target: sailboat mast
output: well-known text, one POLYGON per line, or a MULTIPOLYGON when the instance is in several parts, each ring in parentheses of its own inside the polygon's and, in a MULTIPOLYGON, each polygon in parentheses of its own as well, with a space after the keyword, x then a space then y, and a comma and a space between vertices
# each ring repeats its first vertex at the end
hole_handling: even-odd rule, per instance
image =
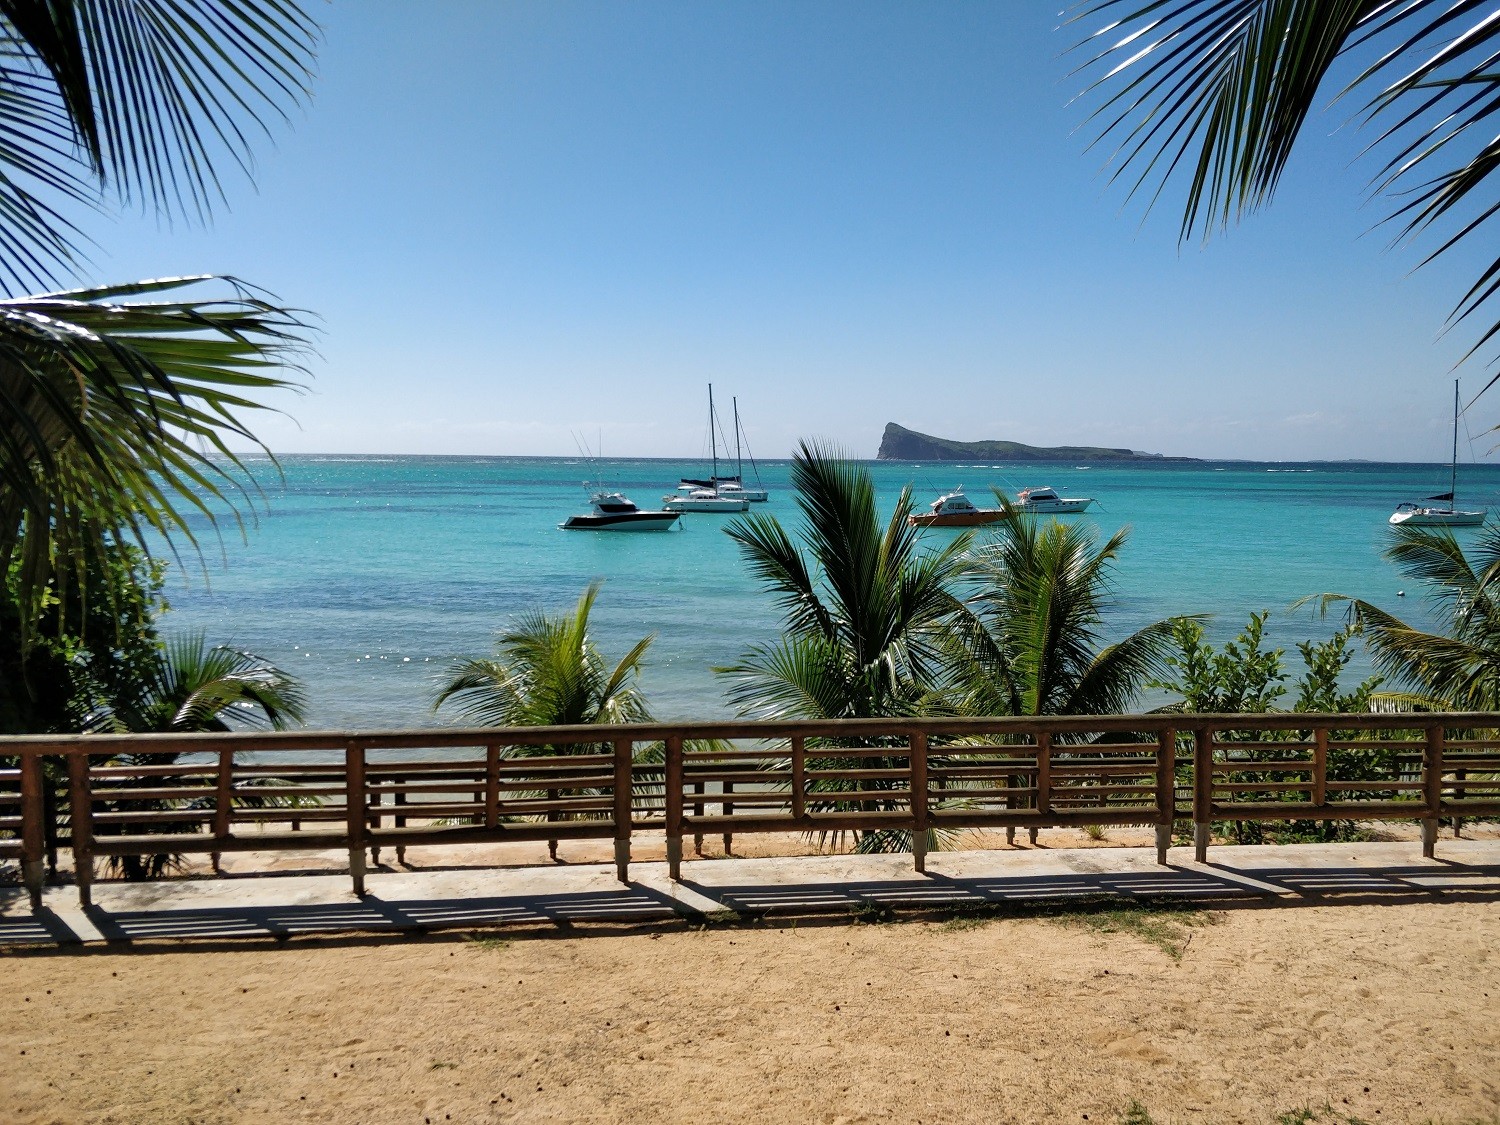
POLYGON ((717 487, 717 450, 715 428, 715 415, 713 403, 712 386, 711 382, 708 386, 709 394, 709 422, 713 468, 711 478, 714 483, 714 487, 717 487))
POLYGON ((1460 407, 1459 381, 1455 379, 1454 421, 1453 432, 1453 445, 1450 480, 1450 505, 1456 510, 1457 506, 1456 493, 1456 471, 1458 440, 1458 426, 1460 407))
POLYGON ((736 479, 743 482, 743 474, 740 435, 740 426, 737 408, 737 395, 732 400, 735 432, 736 438, 735 444, 736 458, 736 479))

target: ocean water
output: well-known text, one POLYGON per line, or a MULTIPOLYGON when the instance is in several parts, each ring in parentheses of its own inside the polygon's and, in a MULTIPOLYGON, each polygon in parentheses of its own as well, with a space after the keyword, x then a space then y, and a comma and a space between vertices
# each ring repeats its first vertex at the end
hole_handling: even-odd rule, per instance
MULTIPOLYGON (((689 513, 680 532, 636 534, 561 531, 559 521, 587 508, 583 480, 601 480, 652 507, 685 475, 704 475, 698 462, 541 458, 289 456, 282 461, 284 480, 260 463, 268 505, 244 541, 226 528, 221 547, 208 537, 202 565, 190 559, 170 577, 167 631, 197 629, 273 660, 305 680, 312 727, 401 728, 449 722, 431 709, 434 685, 454 656, 486 654, 513 615, 538 607, 567 610, 592 578, 606 582, 594 613, 599 643, 614 658, 643 633, 656 633, 643 686, 662 719, 713 719, 730 714, 713 667, 776 635, 779 617, 721 528, 729 517, 689 513)), ((1209 632, 1218 641, 1234 635, 1252 610, 1272 610, 1269 632, 1298 668, 1293 641, 1327 634, 1337 623, 1288 609, 1299 597, 1331 591, 1367 598, 1420 624, 1432 620, 1420 592, 1380 557, 1394 504, 1446 489, 1447 466, 1370 464, 1145 463, 1113 466, 870 463, 886 511, 909 482, 921 503, 958 484, 981 503, 990 489, 1051 485, 1065 495, 1098 498, 1085 520, 1105 535, 1126 524, 1132 531, 1117 568, 1115 601, 1104 630, 1113 638, 1173 613, 1212 613, 1209 632)), ((796 525, 798 517, 785 461, 758 466, 772 502, 754 507, 796 525)), ((1500 497, 1500 466, 1464 467, 1460 502, 1494 504, 1500 497)))

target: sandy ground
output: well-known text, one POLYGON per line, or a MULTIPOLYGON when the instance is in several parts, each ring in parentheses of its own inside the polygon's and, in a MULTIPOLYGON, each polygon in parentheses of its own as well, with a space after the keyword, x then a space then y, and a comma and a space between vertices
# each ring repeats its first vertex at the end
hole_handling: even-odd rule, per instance
POLYGON ((281 1122, 702 1121, 1121 1122, 1134 1100, 1157 1122, 1274 1122, 1285 1110, 1331 1105, 1333 1122, 1500 1122, 1500 903, 1457 898, 1412 904, 1242 908, 1205 916, 1146 916, 1180 960, 1131 927, 1102 930, 1108 919, 1012 917, 972 924, 917 919, 880 924, 722 925, 508 931, 486 941, 454 936, 260 945, 230 943, 14 954, 0 958, 0 1121, 22 1125, 56 1122, 281 1122))

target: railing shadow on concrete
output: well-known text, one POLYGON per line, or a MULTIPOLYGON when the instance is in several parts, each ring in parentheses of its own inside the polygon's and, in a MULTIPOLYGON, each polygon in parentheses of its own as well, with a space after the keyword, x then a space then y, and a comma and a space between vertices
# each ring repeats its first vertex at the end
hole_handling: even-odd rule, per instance
MULTIPOLYGON (((416 876, 389 896, 372 894, 356 900, 271 904, 178 904, 170 894, 143 908, 135 887, 111 886, 100 903, 78 912, 9 913, 22 894, 14 888, 0 892, 0 945, 48 947, 100 940, 126 944, 229 941, 362 934, 370 935, 530 926, 558 933, 590 933, 589 924, 662 925, 702 922, 720 912, 761 919, 841 919, 867 912, 898 909, 918 915, 978 909, 1017 911, 1072 904, 1192 904, 1218 910, 1252 907, 1347 906, 1409 902, 1500 902, 1500 864, 1288 866, 1251 863, 1154 869, 971 874, 936 872, 921 878, 888 871, 880 877, 849 878, 827 870, 805 871, 816 859, 781 860, 773 877, 763 860, 705 864, 689 878, 673 884, 660 863, 646 865, 641 878, 625 887, 611 882, 607 866, 595 865, 550 872, 544 886, 494 893, 494 882, 526 883, 525 872, 496 873, 486 880, 483 893, 436 894, 416 876), (761 880, 742 877, 746 866, 763 873, 761 880)), ((1021 858, 1004 852, 1012 867, 1021 858)))

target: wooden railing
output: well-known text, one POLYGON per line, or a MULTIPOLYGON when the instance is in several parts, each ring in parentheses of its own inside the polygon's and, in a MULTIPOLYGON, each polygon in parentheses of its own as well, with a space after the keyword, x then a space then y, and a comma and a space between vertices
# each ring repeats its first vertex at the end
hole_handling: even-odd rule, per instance
POLYGON ((1160 863, 1165 863, 1174 821, 1192 819, 1197 860, 1204 861, 1214 821, 1414 819, 1422 822, 1424 855, 1432 856, 1439 819, 1500 816, 1500 714, 1325 715, 1277 714, 769 722, 383 732, 0 738, 0 858, 19 859, 35 909, 59 847, 71 849, 80 899, 88 906, 96 859, 208 853, 217 867, 222 852, 346 847, 355 893, 364 894, 367 853, 413 846, 541 840, 613 839, 619 878, 626 881, 633 833, 664 832, 671 877, 680 878, 684 837, 765 832, 882 834, 883 846, 910 851, 922 872, 930 842, 964 829, 1037 830, 1044 827, 1153 824, 1160 863))

